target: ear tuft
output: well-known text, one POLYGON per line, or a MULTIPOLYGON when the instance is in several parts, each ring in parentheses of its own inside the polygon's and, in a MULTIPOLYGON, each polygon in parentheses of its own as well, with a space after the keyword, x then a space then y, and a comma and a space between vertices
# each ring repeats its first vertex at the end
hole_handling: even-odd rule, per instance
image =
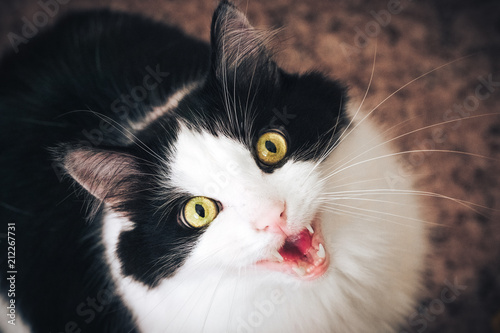
POLYGON ((54 150, 56 157, 68 174, 90 194, 102 202, 108 203, 113 206, 121 203, 131 192, 135 192, 137 184, 139 183, 141 174, 139 166, 135 158, 129 154, 108 150, 98 149, 82 146, 63 145, 54 150))
POLYGON ((258 30, 253 27, 249 22, 246 16, 232 4, 227 1, 222 1, 213 16, 211 32, 212 58, 212 66, 217 77, 223 80, 232 75, 237 74, 239 79, 243 80, 248 79, 253 75, 256 70, 262 70, 272 75, 276 68, 267 46, 277 33, 258 30))

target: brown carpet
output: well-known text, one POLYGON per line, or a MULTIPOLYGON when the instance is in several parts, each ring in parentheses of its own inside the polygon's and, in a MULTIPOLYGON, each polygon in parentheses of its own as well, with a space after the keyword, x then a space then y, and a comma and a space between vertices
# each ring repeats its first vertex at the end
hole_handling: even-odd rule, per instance
MULTIPOLYGON (((426 221, 442 226, 431 231, 432 248, 422 305, 408 318, 407 332, 500 332, 500 16, 500 1, 459 1, 361 0, 347 1, 251 0, 238 2, 239 7, 247 11, 251 22, 258 27, 285 27, 279 38, 281 43, 277 57, 285 68, 292 71, 319 69, 348 83, 353 96, 360 100, 368 86, 375 53, 376 57, 374 76, 365 105, 365 110, 370 110, 399 88, 404 88, 387 100, 373 113, 373 117, 393 136, 421 129, 394 141, 400 150, 454 150, 462 153, 416 152, 405 156, 410 165, 398 175, 391 175, 391 181, 409 181, 410 177, 417 179, 417 190, 441 194, 452 199, 424 197, 426 221), (455 294, 448 293, 450 283, 456 285, 455 294), (424 74, 428 74, 406 86, 410 81, 424 74), (412 120, 392 129, 406 119, 412 120)), ((65 12, 83 8, 106 7, 139 13, 180 26, 191 35, 208 40, 210 20, 217 1, 187 0, 168 1, 150 0, 58 0, 69 3, 60 6, 54 20, 65 12)), ((31 22, 43 8, 37 1, 1 0, 0 5, 0 50, 11 47, 7 37, 9 31, 21 35, 23 18, 31 22)))

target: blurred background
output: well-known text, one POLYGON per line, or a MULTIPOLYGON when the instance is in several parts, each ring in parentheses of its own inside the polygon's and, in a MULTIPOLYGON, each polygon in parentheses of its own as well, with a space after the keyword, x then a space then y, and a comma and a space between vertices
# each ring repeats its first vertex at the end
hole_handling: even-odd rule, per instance
MULTIPOLYGON (((403 155, 408 166, 396 175, 388 175, 388 182, 415 182, 416 189, 430 194, 422 196, 425 213, 424 219, 432 224, 430 234, 431 246, 421 303, 409 317, 401 332, 500 332, 500 1, 357 0, 351 1, 248 0, 235 2, 257 28, 283 28, 276 40, 276 60, 285 69, 291 71, 319 70, 348 84, 351 90, 353 106, 357 107, 367 91, 364 111, 376 110, 370 115, 385 131, 389 138, 409 133, 393 142, 399 151, 418 151, 403 155), (442 153, 433 150, 446 150, 458 152, 442 153)), ((67 12, 92 8, 108 8, 137 13, 178 26, 192 36, 208 41, 211 16, 218 1, 186 0, 169 1, 149 0, 0 0, 0 53, 22 50, 23 45, 67 12)))

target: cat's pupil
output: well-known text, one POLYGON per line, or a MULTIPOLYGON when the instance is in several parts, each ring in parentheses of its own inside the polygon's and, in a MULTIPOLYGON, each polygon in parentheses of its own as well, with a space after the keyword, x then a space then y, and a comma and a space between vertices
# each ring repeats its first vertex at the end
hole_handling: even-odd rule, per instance
POLYGON ((276 145, 274 143, 270 141, 266 141, 265 144, 266 149, 272 153, 276 153, 277 151, 276 145))
POLYGON ((205 210, 202 205, 198 204, 195 205, 195 210, 198 215, 203 218, 205 217, 205 210))

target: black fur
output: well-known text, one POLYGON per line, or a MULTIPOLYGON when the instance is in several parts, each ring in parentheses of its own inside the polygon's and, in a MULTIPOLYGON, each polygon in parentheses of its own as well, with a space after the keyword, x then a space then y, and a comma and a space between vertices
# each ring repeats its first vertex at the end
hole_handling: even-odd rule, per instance
MULTIPOLYGON (((209 64, 209 49, 207 45, 187 37, 178 30, 131 15, 101 11, 74 14, 62 20, 53 28, 20 48, 20 54, 7 54, 0 64, 0 122, 1 150, 0 207, 3 232, 7 232, 7 223, 16 222, 16 253, 17 273, 15 298, 19 313, 31 324, 34 332, 64 332, 73 321, 84 332, 127 332, 134 327, 129 312, 116 296, 100 313, 87 304, 87 298, 96 298, 101 290, 115 290, 103 257, 103 247, 100 242, 100 213, 90 223, 85 220, 88 196, 77 195, 70 179, 63 177, 63 169, 53 161, 50 148, 65 142, 82 142, 93 149, 115 147, 136 156, 136 148, 123 146, 123 137, 116 129, 105 130, 100 118, 89 112, 72 112, 78 110, 90 110, 105 115, 125 125, 124 113, 131 119, 137 118, 151 106, 163 103, 172 89, 184 81, 201 77, 209 64), (122 95, 130 95, 131 89, 142 85, 149 68, 156 72, 157 66, 161 72, 169 72, 155 90, 150 91, 146 99, 135 105, 114 102, 122 95)), ((123 208, 144 219, 151 214, 151 205, 144 205, 145 194, 126 201, 123 208)), ((124 254, 128 248, 135 248, 131 265, 139 261, 151 264, 149 251, 143 251, 141 247, 131 244, 122 248, 124 254)), ((153 134, 146 142, 153 149, 160 151, 163 143, 153 139, 155 135, 170 141, 175 135, 175 126, 170 133, 149 132, 153 134)), ((144 245, 149 226, 145 226, 145 230, 130 242, 144 245)), ((139 266, 135 271, 127 266, 123 270, 141 277, 146 269, 139 266)), ((6 273, 6 256, 1 255, 1 275, 6 273)), ((2 296, 8 288, 7 279, 1 278, 2 296)), ((2 253, 7 253, 6 241, 2 241, 2 253)), ((154 278, 143 278, 145 283, 154 282, 154 278)))
MULTIPOLYGON (((212 47, 186 36, 176 29, 131 15, 106 11, 86 12, 68 16, 51 29, 22 46, 19 54, 7 54, 0 64, 0 128, 1 150, 0 208, 3 233, 7 230, 7 223, 16 222, 16 260, 17 264, 16 297, 19 312, 32 326, 34 332, 60 332, 73 323, 84 332, 133 332, 134 326, 131 315, 116 295, 102 307, 89 311, 85 303, 104 291, 115 292, 100 240, 103 201, 127 215, 137 226, 121 234, 118 249, 123 273, 151 287, 172 275, 181 267, 188 253, 176 245, 181 242, 194 244, 203 231, 183 228, 176 220, 183 203, 193 194, 162 188, 156 177, 146 176, 169 171, 160 167, 159 155, 168 160, 165 153, 175 141, 179 120, 183 118, 192 128, 205 129, 216 135, 228 135, 244 143, 252 152, 259 134, 265 129, 278 129, 287 135, 289 142, 288 158, 303 160, 318 159, 333 144, 335 136, 346 123, 342 115, 345 102, 345 88, 316 73, 301 75, 286 73, 276 66, 263 42, 255 44, 255 57, 243 59, 227 72, 237 76, 226 81, 221 75, 225 50, 219 45, 228 26, 221 24, 223 17, 240 18, 233 5, 223 2, 216 11, 212 25, 212 47), (132 143, 124 131, 130 121, 140 119, 155 106, 163 104, 177 87, 194 80, 204 82, 181 102, 177 109, 139 132, 132 143), (128 97, 135 88, 144 86, 147 75, 157 79, 158 84, 139 100, 128 97), (240 120, 249 112, 254 116, 250 129, 245 122, 228 123, 227 109, 235 106, 240 120), (157 265, 158 259, 167 256, 169 265, 157 265), (170 191, 173 199, 159 195, 170 191), (104 171, 113 162, 119 167, 104 171), (225 104, 226 92, 233 103, 225 104), (84 187, 98 199, 83 191, 84 187)), ((1 275, 7 271, 6 257, 1 256, 1 275)), ((271 172, 282 164, 271 167, 260 165, 264 172, 271 172)), ((4 295, 9 286, 3 277, 0 283, 4 295)), ((6 243, 2 241, 2 250, 6 253, 6 243)))

